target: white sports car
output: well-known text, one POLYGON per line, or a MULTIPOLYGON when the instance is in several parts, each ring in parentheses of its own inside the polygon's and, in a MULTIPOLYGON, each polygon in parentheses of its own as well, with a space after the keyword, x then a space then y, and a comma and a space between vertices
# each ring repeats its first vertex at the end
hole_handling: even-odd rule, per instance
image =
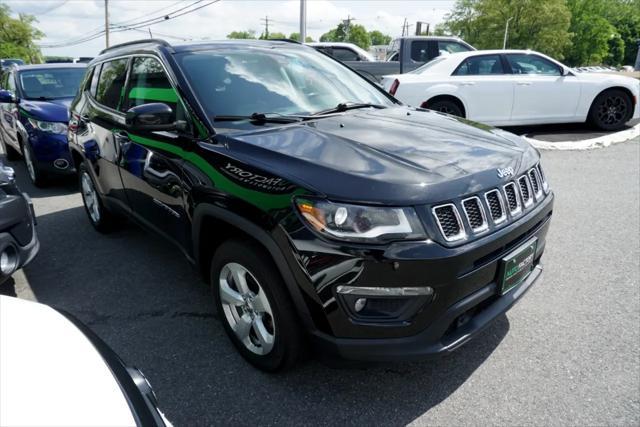
POLYGON ((640 81, 627 77, 605 74, 590 74, 578 72, 545 55, 533 51, 513 50, 487 50, 457 53, 438 57, 408 74, 384 76, 382 83, 385 89, 404 103, 439 111, 496 126, 581 122, 589 121, 604 131, 618 129, 631 119, 640 117, 638 103, 640 81))

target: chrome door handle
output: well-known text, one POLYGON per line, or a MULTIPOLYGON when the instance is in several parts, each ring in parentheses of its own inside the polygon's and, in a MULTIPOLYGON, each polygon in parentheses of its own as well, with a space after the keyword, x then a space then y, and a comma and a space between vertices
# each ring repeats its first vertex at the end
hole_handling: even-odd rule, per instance
POLYGON ((461 85, 466 86, 471 86, 475 85, 475 82, 462 82, 461 85))
POLYGON ((518 82, 517 85, 524 86, 530 86, 531 84, 531 82, 518 82))

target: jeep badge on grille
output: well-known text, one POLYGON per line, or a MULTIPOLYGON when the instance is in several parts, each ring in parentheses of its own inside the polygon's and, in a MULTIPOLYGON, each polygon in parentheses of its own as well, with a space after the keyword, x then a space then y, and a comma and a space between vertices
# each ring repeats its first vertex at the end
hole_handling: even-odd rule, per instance
POLYGON ((499 168, 497 169, 497 173, 499 178, 506 178, 510 176, 514 175, 514 169, 511 167, 508 167, 504 168, 499 168))

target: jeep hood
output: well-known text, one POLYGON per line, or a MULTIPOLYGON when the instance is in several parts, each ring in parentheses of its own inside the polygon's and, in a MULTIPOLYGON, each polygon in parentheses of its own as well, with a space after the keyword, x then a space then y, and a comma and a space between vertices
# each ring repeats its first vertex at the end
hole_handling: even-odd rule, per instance
POLYGON ((69 118, 69 108, 73 98, 61 98, 47 101, 29 100, 22 100, 20 103, 20 108, 26 112, 28 116, 32 117, 38 120, 56 122, 68 122, 69 118))
POLYGON ((241 155, 246 155, 248 164, 258 162, 266 170, 337 200, 377 203, 410 203, 435 202, 499 185, 503 181, 498 177, 497 169, 511 167, 519 174, 539 161, 538 152, 520 137, 488 126, 433 112, 400 107, 381 110, 355 110, 317 120, 230 135, 229 147, 241 155))

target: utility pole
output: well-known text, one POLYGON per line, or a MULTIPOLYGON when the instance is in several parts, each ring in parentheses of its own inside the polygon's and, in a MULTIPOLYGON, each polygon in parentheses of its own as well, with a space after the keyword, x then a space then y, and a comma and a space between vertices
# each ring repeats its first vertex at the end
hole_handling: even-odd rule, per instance
POLYGON ((345 29, 345 40, 348 40, 350 31, 350 27, 351 21, 356 20, 356 18, 354 18, 349 15, 348 14, 348 18, 343 20, 342 21, 343 24, 345 29))
POLYGON ((513 18, 514 17, 511 17, 506 21, 505 30, 503 44, 503 50, 507 49, 506 48, 508 35, 509 23, 513 18))
POLYGON ((109 21, 108 4, 108 0, 104 0, 105 18, 105 38, 106 48, 109 48, 109 21))
POLYGON ((306 41, 306 0, 300 0, 300 43, 305 43, 306 41))
POLYGON ((268 16, 265 16, 265 18, 261 18, 261 21, 263 21, 265 26, 264 38, 267 39, 269 39, 269 20, 268 16))

